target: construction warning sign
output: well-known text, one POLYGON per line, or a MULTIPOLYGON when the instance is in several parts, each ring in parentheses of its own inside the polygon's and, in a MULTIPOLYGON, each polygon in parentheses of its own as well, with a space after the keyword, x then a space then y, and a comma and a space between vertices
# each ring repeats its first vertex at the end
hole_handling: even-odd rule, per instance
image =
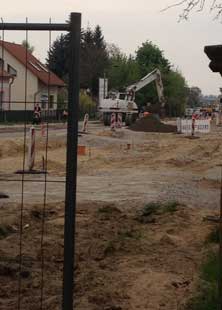
MULTIPOLYGON (((182 119, 178 118, 177 121, 177 131, 184 134, 192 134, 192 119, 182 119)), ((197 133, 209 133, 211 129, 210 119, 205 119, 201 120, 195 120, 194 125, 194 132, 197 133)))

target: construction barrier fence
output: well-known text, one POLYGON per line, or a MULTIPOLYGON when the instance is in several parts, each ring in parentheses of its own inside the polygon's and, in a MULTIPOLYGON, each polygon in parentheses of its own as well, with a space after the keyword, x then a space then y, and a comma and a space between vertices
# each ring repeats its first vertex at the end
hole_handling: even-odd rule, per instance
MULTIPOLYGON (((209 133, 211 129, 211 123, 210 119, 197 119, 195 120, 194 121, 194 133, 209 133)), ((193 120, 191 119, 184 119, 178 118, 177 121, 177 131, 178 133, 182 133, 187 135, 191 135, 192 133, 192 124, 193 120)))

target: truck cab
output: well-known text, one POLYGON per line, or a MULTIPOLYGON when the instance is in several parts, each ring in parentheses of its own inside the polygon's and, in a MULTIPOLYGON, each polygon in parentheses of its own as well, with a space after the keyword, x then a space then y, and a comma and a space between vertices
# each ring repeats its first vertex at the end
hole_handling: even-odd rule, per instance
POLYGON ((126 123, 126 125, 130 125, 133 121, 135 121, 138 114, 138 108, 135 102, 131 100, 129 99, 131 99, 127 93, 119 92, 110 92, 106 98, 100 100, 99 111, 103 114, 103 118, 104 124, 105 125, 109 126, 111 121, 111 114, 114 113, 122 113, 123 117, 123 119, 126 123))

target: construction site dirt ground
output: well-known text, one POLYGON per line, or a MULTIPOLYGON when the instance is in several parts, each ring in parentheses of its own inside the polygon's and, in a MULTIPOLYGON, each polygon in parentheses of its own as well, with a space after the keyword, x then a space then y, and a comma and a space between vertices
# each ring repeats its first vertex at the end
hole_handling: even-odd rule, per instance
MULTIPOLYGON (((170 310, 183 309, 187 301, 197 290, 200 267, 205 258, 206 253, 205 240, 214 225, 202 220, 207 215, 217 215, 219 210, 221 165, 222 157, 222 128, 212 127, 211 133, 193 139, 174 133, 150 133, 134 132, 124 128, 113 133, 98 122, 90 122, 89 133, 79 136, 79 145, 86 145, 86 154, 78 158, 77 214, 76 237, 76 256, 75 273, 76 277, 75 298, 76 310, 106 310, 163 309, 170 310), (177 200, 178 206, 165 212, 159 212, 146 221, 140 220, 145 205, 151 202, 167 203, 177 200)), ((41 257, 44 252, 44 309, 60 309, 62 290, 64 203, 64 190, 66 150, 65 125, 60 125, 49 130, 47 203, 45 218, 44 251, 41 250, 42 217, 44 197, 44 175, 25 175, 24 198, 22 254, 21 310, 39 309, 41 292, 41 257)), ((0 134, 0 191, 9 194, 9 199, 0 199, 0 308, 7 310, 16 308, 18 300, 19 246, 21 194, 21 176, 14 173, 22 168, 24 144, 22 132, 2 130, 0 134)), ((46 158, 45 149, 45 140, 38 129, 36 140, 36 169, 42 169, 42 157, 46 158)))

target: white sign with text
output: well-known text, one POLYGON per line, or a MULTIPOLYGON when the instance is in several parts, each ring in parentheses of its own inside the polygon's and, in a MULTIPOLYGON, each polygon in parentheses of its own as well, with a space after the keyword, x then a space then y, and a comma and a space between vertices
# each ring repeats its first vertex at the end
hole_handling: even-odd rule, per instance
MULTIPOLYGON (((210 119, 197 119, 196 121, 195 119, 194 128, 195 128, 194 133, 209 133, 211 129, 210 119)), ((192 134, 192 119, 177 119, 177 131, 184 134, 192 134)))

